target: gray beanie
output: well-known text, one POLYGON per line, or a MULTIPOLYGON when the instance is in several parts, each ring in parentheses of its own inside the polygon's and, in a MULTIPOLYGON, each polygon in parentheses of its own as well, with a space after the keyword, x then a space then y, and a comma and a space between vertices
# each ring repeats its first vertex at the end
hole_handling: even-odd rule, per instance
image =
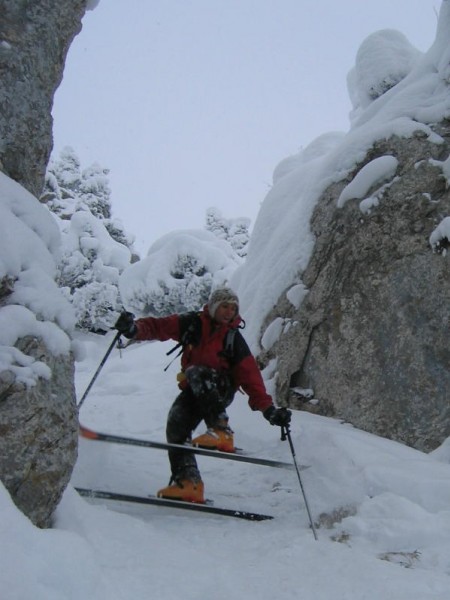
POLYGON ((225 303, 231 303, 235 304, 237 308, 237 312, 239 312, 239 300, 237 295, 234 291, 226 287, 222 287, 224 288, 219 288, 212 292, 207 304, 209 313, 212 318, 214 318, 215 313, 220 304, 225 303))

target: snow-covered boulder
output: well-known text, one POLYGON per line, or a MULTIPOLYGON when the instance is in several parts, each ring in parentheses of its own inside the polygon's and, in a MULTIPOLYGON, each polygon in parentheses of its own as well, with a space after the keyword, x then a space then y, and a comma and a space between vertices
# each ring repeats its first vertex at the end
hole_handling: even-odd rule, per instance
POLYGON ((450 436, 450 414, 447 395, 450 384, 448 326, 450 319, 450 281, 448 260, 450 203, 449 176, 450 134, 450 0, 443 0, 435 42, 426 54, 417 53, 401 35, 388 30, 372 36, 362 44, 350 87, 356 111, 349 132, 340 138, 333 136, 321 153, 306 150, 278 166, 273 187, 264 201, 254 227, 245 264, 236 271, 230 284, 237 289, 250 343, 265 367, 278 402, 342 418, 358 427, 403 442, 422 450, 432 450, 450 436))
POLYGON ((0 477, 16 504, 36 525, 43 527, 50 525, 52 515, 70 478, 77 454, 78 423, 75 397, 72 334, 75 324, 75 317, 71 307, 55 284, 56 262, 60 247, 60 235, 57 225, 48 210, 20 185, 0 173, 0 220, 2 227, 0 242, 0 477))

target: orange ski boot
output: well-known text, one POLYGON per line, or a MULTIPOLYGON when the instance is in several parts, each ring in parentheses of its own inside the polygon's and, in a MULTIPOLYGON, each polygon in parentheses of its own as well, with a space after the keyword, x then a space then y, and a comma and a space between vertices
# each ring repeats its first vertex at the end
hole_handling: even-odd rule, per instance
POLYGON ((204 494, 204 485, 201 480, 195 481, 188 479, 182 479, 174 481, 168 486, 159 490, 156 497, 161 498, 203 504, 205 503, 204 494))
POLYGON ((211 427, 203 434, 197 437, 192 440, 192 445, 202 448, 213 449, 225 452, 231 453, 235 452, 233 432, 229 427, 211 427))

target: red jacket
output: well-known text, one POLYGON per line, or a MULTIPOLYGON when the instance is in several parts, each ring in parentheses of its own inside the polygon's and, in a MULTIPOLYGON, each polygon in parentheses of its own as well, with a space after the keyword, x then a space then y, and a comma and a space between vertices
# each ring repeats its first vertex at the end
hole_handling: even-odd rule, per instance
POLYGON ((261 374, 256 362, 239 330, 235 334, 233 355, 230 360, 221 355, 224 347, 224 340, 229 329, 237 327, 241 321, 239 315, 232 323, 220 325, 210 318, 206 305, 201 313, 184 315, 175 315, 159 318, 148 317, 136 320, 137 333, 134 339, 139 341, 148 340, 154 340, 165 341, 171 339, 180 343, 183 336, 187 316, 200 318, 201 324, 201 336, 197 343, 185 345, 181 358, 181 367, 183 372, 191 365, 211 367, 219 371, 226 370, 230 373, 237 390, 240 386, 248 396, 251 409, 263 411, 273 404, 272 399, 267 393, 261 374))

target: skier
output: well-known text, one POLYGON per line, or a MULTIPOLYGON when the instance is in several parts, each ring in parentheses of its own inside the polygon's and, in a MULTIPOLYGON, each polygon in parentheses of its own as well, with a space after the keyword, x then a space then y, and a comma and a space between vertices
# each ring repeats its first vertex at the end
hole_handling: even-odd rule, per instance
MULTIPOLYGON (((239 301, 237 295, 229 288, 224 287, 214 290, 202 311, 179 314, 158 318, 149 317, 136 320, 130 312, 122 312, 114 327, 125 337, 139 341, 148 340, 164 341, 172 339, 180 343, 175 348, 181 347, 181 370, 177 377, 180 392, 169 411, 167 420, 166 437, 169 443, 182 444, 189 442, 196 446, 230 452, 235 451, 233 432, 229 426, 226 409, 232 402, 236 391, 240 388, 249 396, 250 409, 261 411, 271 425, 286 426, 290 423, 291 411, 275 407, 271 397, 267 392, 257 363, 239 330, 244 325, 239 313, 239 301), (193 439, 191 434, 204 419, 207 429, 205 433, 193 439)), ((194 454, 181 450, 170 449, 169 456, 171 479, 168 486, 158 491, 158 497, 204 503, 204 487, 194 454)))

